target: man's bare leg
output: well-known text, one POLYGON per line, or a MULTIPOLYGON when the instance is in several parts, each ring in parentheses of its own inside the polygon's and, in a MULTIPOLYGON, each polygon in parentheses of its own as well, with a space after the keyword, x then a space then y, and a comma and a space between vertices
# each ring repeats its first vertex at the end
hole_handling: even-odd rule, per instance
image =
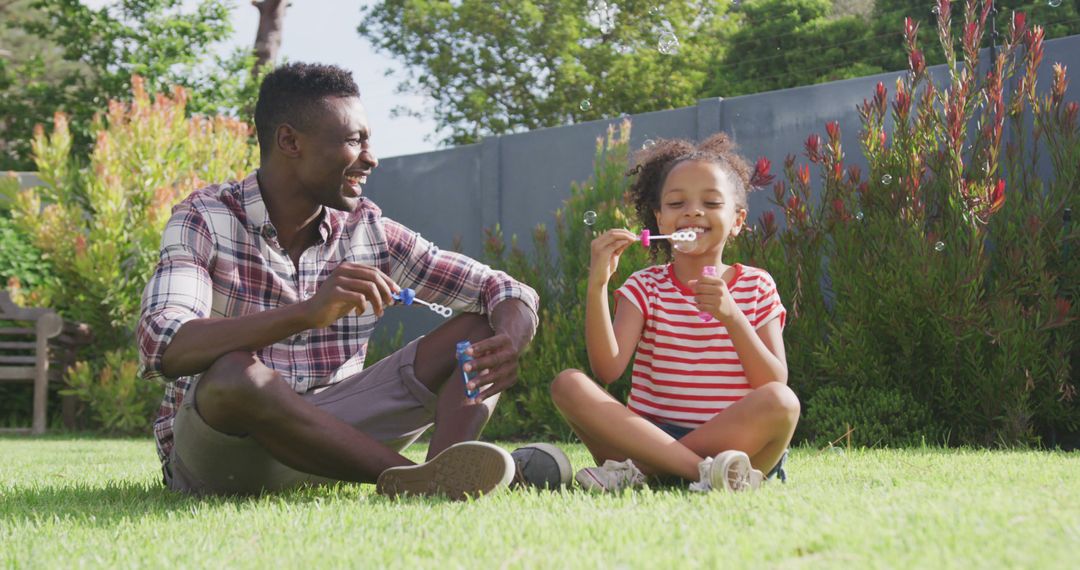
POLYGON ((433 392, 438 394, 434 431, 428 450, 428 460, 449 446, 459 442, 477 439, 494 410, 499 397, 493 397, 481 402, 468 400, 465 395, 464 386, 456 360, 456 344, 464 339, 474 343, 491 337, 494 333, 484 316, 473 314, 461 314, 445 323, 421 339, 417 349, 414 371, 417 378, 433 392))
POLYGON ((386 468, 412 464, 411 461, 332 415, 307 402, 292 390, 277 373, 260 362, 250 353, 235 352, 224 355, 207 370, 197 384, 195 397, 199 414, 208 425, 220 432, 236 435, 249 435, 282 463, 300 471, 334 479, 358 482, 374 482, 386 468))

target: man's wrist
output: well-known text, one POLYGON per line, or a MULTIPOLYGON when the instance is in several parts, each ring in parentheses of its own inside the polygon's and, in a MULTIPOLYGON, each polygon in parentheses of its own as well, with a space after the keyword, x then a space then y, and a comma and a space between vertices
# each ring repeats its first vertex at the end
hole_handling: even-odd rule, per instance
POLYGON ((514 344, 516 349, 520 351, 531 341, 535 334, 538 323, 538 317, 531 307, 522 300, 513 298, 502 301, 492 311, 491 326, 496 334, 505 333, 514 344))

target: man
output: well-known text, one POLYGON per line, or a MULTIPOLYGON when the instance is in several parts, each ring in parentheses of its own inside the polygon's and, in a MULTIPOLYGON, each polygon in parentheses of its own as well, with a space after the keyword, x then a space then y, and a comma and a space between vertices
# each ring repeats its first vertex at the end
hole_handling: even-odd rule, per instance
POLYGON ((487 493, 506 487, 514 475, 514 458, 523 464, 525 482, 567 482, 570 468, 563 454, 550 446, 531 447, 514 457, 496 446, 475 441, 503 390, 516 383, 518 356, 535 333, 538 298, 533 289, 463 255, 442 251, 402 225, 383 217, 378 207, 361 194, 368 175, 377 165, 358 88, 349 73, 337 67, 294 63, 277 69, 263 79, 255 114, 261 167, 242 181, 210 186, 194 192, 175 208, 164 233, 160 261, 145 290, 138 339, 147 378, 166 380, 167 390, 154 428, 167 487, 194 494, 251 493, 333 481, 376 482, 380 494, 439 494, 456 498, 487 493), (376 324, 402 287, 412 287, 419 298, 465 311, 368 369, 363 369, 367 343, 376 324), (463 339, 472 342, 472 388, 480 388, 479 397, 469 401, 456 363, 455 344, 463 339), (427 463, 418 466, 398 453, 434 424, 427 463))

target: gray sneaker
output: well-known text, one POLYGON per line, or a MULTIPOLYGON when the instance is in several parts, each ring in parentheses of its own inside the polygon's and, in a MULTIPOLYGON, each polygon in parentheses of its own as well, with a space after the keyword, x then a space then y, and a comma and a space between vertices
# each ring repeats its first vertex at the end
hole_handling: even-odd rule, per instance
POLYGON ((556 446, 543 443, 533 443, 514 450, 511 454, 516 466, 516 473, 512 485, 516 487, 530 486, 535 488, 553 490, 570 484, 572 472, 571 464, 567 456, 556 446))
POLYGON ((377 494, 391 496, 403 495, 442 496, 457 500, 489 494, 508 487, 515 474, 514 462, 509 453, 497 446, 485 442, 469 441, 450 446, 428 462, 416 465, 388 468, 378 476, 376 487, 377 494))
POLYGON ((619 492, 626 488, 635 488, 642 487, 646 482, 646 477, 630 459, 621 462, 606 460, 602 466, 584 468, 578 471, 575 478, 581 487, 587 491, 604 492, 619 492))

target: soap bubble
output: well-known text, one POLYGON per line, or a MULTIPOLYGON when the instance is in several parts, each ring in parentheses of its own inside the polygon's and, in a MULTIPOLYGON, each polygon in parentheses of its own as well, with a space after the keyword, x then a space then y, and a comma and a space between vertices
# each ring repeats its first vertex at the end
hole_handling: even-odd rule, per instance
POLYGON ((677 251, 685 253, 689 253, 693 251, 697 248, 698 242, 696 241, 672 241, 672 247, 677 251))
POLYGON ((1061 0, 1048 0, 1048 5, 1051 7, 1057 8, 1062 4, 1061 0))
POLYGON ((654 140, 650 139, 646 139, 643 143, 641 148, 644 150, 653 147, 656 143, 654 140))
POLYGON ((885 174, 881 179, 882 184, 885 185, 889 185, 892 181, 893 177, 889 174, 885 174))
POLYGON ((580 102, 579 108, 583 111, 588 111, 591 109, 592 105, 590 99, 586 99, 580 102))
POLYGON ((617 5, 611 4, 604 0, 596 0, 590 4, 590 9, 586 18, 587 22, 592 26, 599 29, 602 34, 609 34, 614 30, 616 21, 616 16, 619 10, 617 5))
POLYGON ((597 212, 589 210, 584 213, 583 221, 587 226, 591 226, 595 224, 597 220, 597 212))
POLYGON ((862 211, 858 211, 854 216, 857 221, 862 221, 864 218, 864 214, 862 211))
POLYGON ((658 41, 657 47, 660 53, 667 55, 674 55, 678 53, 680 44, 677 36, 669 31, 661 34, 658 41))
POLYGON ((942 252, 945 248, 945 245, 943 241, 937 241, 934 245, 934 250, 938 252, 942 252))

